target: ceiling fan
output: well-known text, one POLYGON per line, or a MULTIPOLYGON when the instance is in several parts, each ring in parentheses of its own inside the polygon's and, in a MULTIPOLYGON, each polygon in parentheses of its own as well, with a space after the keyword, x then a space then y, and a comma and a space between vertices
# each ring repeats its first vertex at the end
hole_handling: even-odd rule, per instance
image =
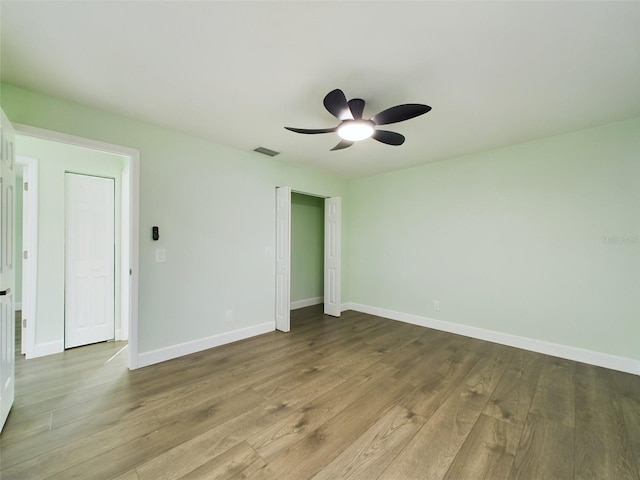
POLYGON ((402 104, 386 109, 367 120, 362 118, 365 103, 363 99, 355 98, 348 101, 342 90, 336 89, 326 95, 323 102, 326 109, 333 115, 341 121, 335 128, 315 129, 308 129, 289 127, 284 128, 297 133, 308 134, 316 134, 337 132, 342 140, 330 150, 339 150, 349 147, 355 142, 371 137, 380 142, 390 145, 398 146, 404 143, 405 137, 398 133, 385 130, 377 130, 376 126, 396 123, 416 117, 430 111, 432 107, 422 104, 402 104))

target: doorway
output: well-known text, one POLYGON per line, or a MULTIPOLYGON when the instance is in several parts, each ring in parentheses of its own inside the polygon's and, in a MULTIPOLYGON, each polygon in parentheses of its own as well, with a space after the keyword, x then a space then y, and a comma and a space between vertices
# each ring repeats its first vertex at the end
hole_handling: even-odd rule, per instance
MULTIPOLYGON (((104 176, 112 176, 121 187, 117 188, 116 199, 121 213, 116 222, 115 243, 119 245, 120 254, 116 258, 116 277, 117 285, 114 295, 117 299, 114 305, 121 322, 115 333, 115 340, 128 340, 127 355, 129 369, 136 369, 138 364, 137 354, 138 254, 139 227, 138 198, 139 152, 133 149, 22 125, 16 125, 17 134, 24 139, 35 139, 48 142, 53 146, 73 147, 82 152, 92 151, 115 155, 121 158, 120 167, 116 174, 98 174, 104 176)), ((42 339, 47 331, 51 332, 51 325, 39 325, 41 318, 35 316, 27 322, 25 349, 26 359, 64 351, 64 288, 59 292, 61 282, 57 281, 53 284, 55 292, 51 291, 42 277, 50 269, 43 257, 44 250, 52 245, 51 236, 47 236, 46 246, 41 242, 38 251, 38 284, 43 290, 34 292, 39 311, 47 311, 50 318, 53 309, 44 310, 44 304, 55 296, 58 324, 54 328, 56 338, 42 339)), ((47 217, 42 209, 51 201, 51 192, 41 185, 41 199, 46 194, 47 202, 40 202, 41 211, 37 215, 37 223, 41 224, 39 229, 42 234, 47 217)), ((32 155, 40 159, 38 166, 42 171, 40 177, 42 185, 46 155, 32 155)), ((74 167, 66 169, 82 173, 90 173, 74 167)), ((55 245, 56 251, 64 250, 64 245, 55 245)), ((28 149, 22 149, 20 153, 30 155, 28 149)), ((64 228, 64 219, 62 225, 54 228, 64 228)), ((61 174, 64 183, 64 170, 61 174)))
POLYGON ((292 192, 291 201, 291 291, 290 306, 291 310, 324 303, 324 230, 325 202, 323 198, 292 192))
MULTIPOLYGON (((324 234, 322 266, 323 279, 322 300, 324 304, 324 313, 336 317, 340 316, 341 306, 341 197, 327 197, 305 192, 292 192, 291 187, 277 187, 276 192, 276 302, 275 321, 277 330, 288 332, 290 328, 292 258, 292 195, 300 194, 311 197, 321 198, 324 203, 323 226, 324 234)), ((308 301, 320 303, 318 297, 311 297, 308 301)))

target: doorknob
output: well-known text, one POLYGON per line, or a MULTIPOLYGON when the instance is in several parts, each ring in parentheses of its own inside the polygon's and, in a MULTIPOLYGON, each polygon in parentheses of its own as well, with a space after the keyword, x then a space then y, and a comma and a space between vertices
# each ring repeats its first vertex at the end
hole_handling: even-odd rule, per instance
POLYGON ((4 290, 1 290, 0 292, 0 296, 5 296, 10 294, 12 289, 8 288, 4 290))

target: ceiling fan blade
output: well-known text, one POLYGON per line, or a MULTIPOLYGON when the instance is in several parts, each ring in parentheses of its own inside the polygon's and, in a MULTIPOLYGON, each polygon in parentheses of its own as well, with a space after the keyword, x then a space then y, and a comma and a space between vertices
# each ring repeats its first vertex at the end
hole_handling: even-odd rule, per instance
POLYGON ((327 94, 324 99, 323 104, 328 111, 337 118, 341 120, 354 119, 344 93, 339 89, 335 89, 327 94))
POLYGON ((365 101, 359 98, 355 98, 348 101, 348 105, 354 119, 356 120, 360 120, 364 111, 365 101))
POLYGON ((333 151, 343 149, 351 146, 354 142, 352 141, 345 140, 341 140, 336 146, 331 149, 331 151, 333 151))
POLYGON ((337 127, 332 128, 318 129, 308 129, 289 127, 283 127, 286 129, 293 132, 305 134, 318 134, 335 132, 337 129, 337 127))
POLYGON ((432 109, 430 106, 421 104, 401 104, 403 105, 398 105, 385 110, 372 117, 371 120, 377 125, 384 125, 399 122, 413 118, 428 112, 432 109))
POLYGON ((398 133, 390 131, 382 130, 377 130, 373 133, 372 138, 382 143, 390 145, 398 146, 403 144, 405 140, 404 136, 398 133))

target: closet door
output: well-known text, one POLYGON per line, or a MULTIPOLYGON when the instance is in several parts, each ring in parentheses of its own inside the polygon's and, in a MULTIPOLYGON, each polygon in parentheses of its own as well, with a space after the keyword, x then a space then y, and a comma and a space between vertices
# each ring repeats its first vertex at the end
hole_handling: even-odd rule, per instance
POLYGON ((114 339, 115 325, 114 309, 115 295, 115 179, 78 174, 67 173, 65 189, 66 200, 65 277, 65 349, 114 339))
POLYGON ((276 329, 285 332, 290 332, 290 269, 291 247, 291 187, 280 187, 276 189, 276 316, 276 329))
POLYGON ((339 317, 341 313, 341 197, 334 197, 325 199, 325 242, 324 303, 324 313, 332 316, 339 317))

